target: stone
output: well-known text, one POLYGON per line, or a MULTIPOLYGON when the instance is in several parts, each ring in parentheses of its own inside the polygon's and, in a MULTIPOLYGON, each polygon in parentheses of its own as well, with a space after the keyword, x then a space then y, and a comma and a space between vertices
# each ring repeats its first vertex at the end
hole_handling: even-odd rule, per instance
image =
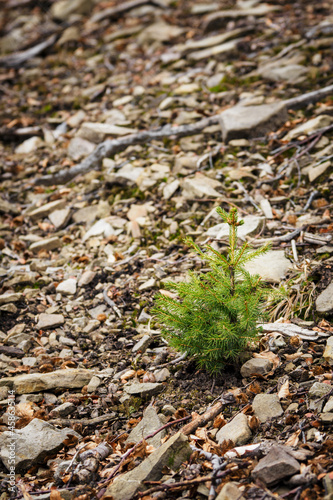
POLYGON ((55 328, 64 324, 65 320, 62 314, 52 314, 40 313, 38 322, 36 326, 36 329, 40 330, 44 330, 48 329, 55 328))
POLYGON ((69 18, 68 17, 74 14, 87 14, 91 10, 94 5, 93 0, 61 0, 52 5, 51 10, 51 14, 53 18, 65 21, 69 18))
POLYGON ((111 224, 104 219, 100 219, 102 220, 97 221, 86 233, 83 238, 83 241, 87 241, 90 238, 94 236, 99 236, 108 237, 115 234, 115 232, 111 224))
POLYGON ((332 311, 333 309, 333 282, 331 282, 319 295, 316 300, 316 308, 317 312, 324 313, 328 313, 332 311))
POLYGON ((319 129, 329 126, 333 123, 333 117, 329 115, 320 115, 296 127, 292 130, 287 133, 283 138, 284 141, 290 141, 297 137, 301 135, 308 135, 314 132, 319 129))
MULTIPOLYGON (((45 421, 35 418, 30 423, 23 428, 15 430, 15 453, 14 457, 15 463, 15 469, 17 473, 24 472, 33 465, 38 464, 43 464, 45 459, 47 459, 53 454, 57 453, 64 445, 63 443, 69 435, 79 436, 76 432, 69 428, 59 429, 45 421)), ((13 439, 10 431, 4 431, 0 437, 1 459, 6 468, 9 470, 12 458, 11 459, 10 447, 13 439)))
POLYGON ((18 309, 14 304, 10 303, 0 306, 0 310, 4 312, 6 312, 12 314, 16 314, 18 310, 18 309))
POLYGON ((60 293, 64 295, 74 295, 76 292, 77 284, 77 280, 74 278, 70 278, 66 280, 65 280, 58 285, 56 289, 57 293, 60 293))
POLYGON ((148 290, 154 287, 156 283, 156 280, 154 278, 150 278, 150 279, 141 284, 138 289, 140 291, 148 290))
POLYGON ((112 485, 107 488, 106 495, 111 497, 115 500, 131 500, 135 496, 137 492, 148 488, 149 486, 144 484, 144 481, 156 481, 160 480, 163 474, 162 470, 166 465, 173 470, 177 470, 181 463, 189 459, 192 452, 188 442, 188 438, 179 432, 170 438, 139 465, 131 471, 124 474, 114 481, 112 485))
POLYGON ((148 398, 162 391, 164 387, 162 383, 151 383, 147 382, 149 383, 140 383, 126 384, 124 387, 124 391, 131 396, 135 396, 145 398, 143 399, 148 398))
POLYGON ((33 210, 27 214, 33 221, 39 220, 44 218, 48 216, 51 212, 64 208, 66 204, 66 200, 62 199, 58 200, 56 200, 41 206, 33 210))
POLYGON ((332 389, 331 385, 319 382, 315 382, 310 388, 308 394, 309 398, 312 399, 318 399, 324 396, 329 393, 332 389))
POLYGON ((245 378, 260 374, 260 375, 264 375, 270 372, 273 368, 273 364, 270 360, 262 358, 252 358, 242 365, 240 372, 243 377, 245 378))
POLYGON ((270 419, 279 417, 283 415, 283 410, 279 401, 279 398, 277 394, 257 394, 253 401, 252 406, 255 416, 257 416, 260 422, 265 422, 270 419))
POLYGON ((229 482, 224 485, 219 493, 215 499, 216 500, 245 500, 244 496, 241 493, 236 483, 232 482, 229 482))
POLYGON ((327 340, 323 356, 326 362, 332 366, 333 364, 333 336, 330 336, 327 340))
POLYGON ((290 83, 300 83, 305 79, 309 69, 299 64, 290 64, 288 65, 284 65, 272 67, 265 67, 261 69, 258 73, 264 78, 271 81, 280 82, 284 81, 290 83))
POLYGON ((150 335, 144 335, 134 346, 132 349, 132 353, 136 354, 137 353, 139 352, 144 353, 151 343, 152 341, 152 339, 150 335))
POLYGON ((69 143, 68 148, 68 154, 72 159, 76 161, 81 159, 93 152, 96 146, 94 143, 87 140, 81 137, 73 137, 69 143))
POLYGON ((21 300, 23 296, 23 294, 21 293, 15 293, 8 291, 0 295, 0 305, 16 302, 21 300))
POLYGON ((163 198, 166 200, 170 199, 177 190, 179 188, 180 184, 178 179, 175 180, 168 184, 163 188, 163 198))
POLYGON ((153 373, 155 377, 156 382, 163 382, 167 380, 170 376, 171 375, 169 370, 165 367, 154 371, 153 373))
POLYGON ((199 172, 196 173, 194 178, 185 178, 182 183, 183 192, 182 193, 185 199, 199 198, 206 197, 212 197, 217 198, 223 196, 214 188, 218 187, 222 187, 222 184, 218 181, 206 176, 199 172))
POLYGON ((228 142, 232 139, 251 138, 266 135, 267 133, 275 130, 283 124, 288 118, 287 110, 282 100, 278 102, 256 106, 244 106, 238 105, 223 111, 220 115, 220 123, 222 131, 222 137, 224 142, 228 142))
POLYGON ((60 229, 66 226, 71 216, 71 212, 70 208, 66 208, 59 210, 57 210, 51 213, 48 218, 55 228, 56 229, 60 229))
POLYGON ((231 9, 218 11, 211 14, 206 17, 204 24, 204 31, 211 31, 220 28, 226 24, 228 20, 242 18, 251 16, 255 17, 259 17, 264 16, 272 12, 280 9, 280 7, 266 4, 261 4, 256 6, 243 9, 231 9))
POLYGON ((51 251, 56 249, 60 247, 62 244, 61 240, 57 237, 52 237, 50 238, 45 238, 31 244, 29 248, 32 252, 37 253, 41 250, 51 251))
POLYGON ((333 422, 333 413, 322 413, 318 416, 320 417, 320 421, 325 424, 330 424, 330 426, 333 422))
POLYGON ((308 173, 309 181, 312 182, 319 177, 328 170, 331 166, 331 161, 327 161, 323 162, 318 165, 309 168, 308 173))
POLYGON ((260 202, 260 207, 264 214, 266 219, 273 219, 274 217, 272 210, 271 204, 270 204, 269 200, 264 198, 260 202))
POLYGON ((20 213, 19 211, 14 204, 12 204, 5 200, 0 198, 0 213, 5 213, 5 214, 9 213, 15 215, 19 214, 20 213))
POLYGON ((97 389, 101 384, 101 379, 95 375, 94 375, 89 382, 87 386, 87 391, 88 393, 92 393, 96 391, 97 389))
POLYGON ((84 369, 63 369, 52 372, 46 373, 36 373, 20 375, 13 377, 2 378, 0 381, 0 386, 7 386, 13 388, 17 394, 24 394, 45 391, 57 388, 67 388, 71 389, 76 388, 81 388, 89 383, 94 374, 93 371, 84 369))
MULTIPOLYGON (((244 222, 243 226, 239 226, 237 234, 240 239, 245 239, 246 236, 258 233, 262 226, 264 221, 264 217, 251 216, 247 216, 243 218, 244 222)), ((225 223, 221 223, 211 227, 206 232, 207 236, 215 238, 220 239, 224 237, 229 237, 229 225, 225 223)))
MULTIPOLYGON (((126 441, 128 443, 137 443, 144 438, 155 431, 162 427, 163 423, 158 416, 156 411, 153 406, 148 406, 148 408, 144 411, 142 420, 138 424, 130 433, 126 441)), ((165 430, 163 430, 157 434, 153 437, 148 439, 147 442, 152 445, 157 449, 161 444, 161 440, 166 434, 165 430)))
POLYGON ((252 261, 246 263, 244 267, 251 274, 259 274, 263 279, 265 281, 273 283, 280 283, 282 279, 286 276, 287 271, 292 268, 292 264, 285 256, 283 250, 269 250, 266 254, 259 256, 252 261))
POLYGON ((94 143, 98 143, 103 141, 106 136, 122 136, 134 133, 136 132, 136 130, 107 123, 84 122, 81 127, 77 134, 77 137, 80 137, 90 142, 94 143))
POLYGON ((242 39, 240 38, 236 39, 205 49, 193 52, 188 55, 187 58, 193 61, 198 61, 216 56, 222 54, 233 52, 237 49, 239 43, 242 39))
POLYGON ((83 287, 86 286, 92 282, 96 275, 96 273, 95 271, 87 270, 88 271, 84 271, 82 275, 79 279, 78 284, 79 287, 83 287))
POLYGON ((232 440, 235 446, 239 446, 247 443, 251 439, 252 435, 251 429, 248 424, 248 420, 246 416, 242 412, 233 418, 230 423, 227 424, 220 429, 216 435, 216 439, 220 445, 225 441, 232 440))
POLYGON ((174 25, 170 25, 162 21, 151 24, 147 27, 141 31, 137 38, 137 42, 140 44, 148 44, 152 42, 170 42, 171 39, 176 37, 183 33, 184 29, 174 25))
POLYGON ((29 154, 35 151, 39 148, 43 146, 44 144, 41 138, 37 136, 33 136, 26 140, 17 147, 15 149, 15 153, 21 155, 25 154, 29 154))
POLYGON ((274 445, 266 456, 259 461, 252 473, 253 479, 258 479, 268 485, 273 484, 283 479, 299 472, 300 468, 300 465, 296 459, 286 452, 283 446, 274 445))
POLYGON ((323 409, 323 413, 333 412, 333 396, 331 396, 328 400, 323 409))
POLYGON ((54 418, 58 418, 58 417, 62 418, 66 417, 75 411, 76 407, 73 403, 69 402, 65 402, 50 411, 50 417, 54 418))
POLYGON ((74 222, 79 223, 92 223, 97 217, 99 212, 99 208, 98 205, 91 205, 93 206, 88 206, 80 209, 75 212, 72 217, 74 222))

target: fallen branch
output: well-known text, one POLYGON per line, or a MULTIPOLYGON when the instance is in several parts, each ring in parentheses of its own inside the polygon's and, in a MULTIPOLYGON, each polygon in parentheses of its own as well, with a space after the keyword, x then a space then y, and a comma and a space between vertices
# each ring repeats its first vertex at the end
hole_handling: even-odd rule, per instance
POLYGON ((92 169, 98 169, 104 157, 109 157, 125 149, 129 146, 148 142, 152 140, 161 139, 172 136, 179 138, 180 137, 195 135, 207 127, 218 123, 219 119, 219 115, 214 116, 202 119, 194 124, 187 125, 183 125, 175 127, 168 125, 161 128, 149 131, 142 131, 135 134, 128 135, 119 139, 106 140, 97 146, 95 150, 80 163, 69 169, 64 169, 53 175, 47 175, 40 178, 36 179, 35 184, 51 185, 56 184, 63 184, 71 180, 78 175, 84 174, 88 172, 92 169))
MULTIPOLYGON (((227 476, 229 474, 236 471, 241 467, 246 467, 247 464, 241 464, 233 467, 225 471, 218 472, 216 474, 193 479, 180 482, 170 483, 166 483, 160 484, 142 492, 137 492, 136 497, 140 498, 144 496, 148 496, 155 492, 160 491, 169 491, 175 489, 185 489, 197 484, 200 484, 207 481, 215 481, 216 479, 220 479, 227 476)), ((151 484, 151 482, 145 481, 144 484, 151 484)))
POLYGON ((201 415, 197 418, 191 422, 190 422, 181 429, 181 432, 186 435, 192 434, 198 427, 202 427, 206 425, 208 422, 212 420, 222 411, 224 404, 223 402, 219 401, 202 415, 201 415))
MULTIPOLYGON (((109 157, 119 152, 124 150, 129 146, 146 143, 152 140, 162 139, 166 137, 173 137, 177 138, 194 135, 200 132, 207 127, 213 125, 218 124, 220 119, 219 115, 214 115, 208 118, 204 118, 193 124, 185 125, 174 127, 169 124, 161 128, 149 131, 143 131, 117 139, 107 140, 98 145, 93 152, 80 163, 68 169, 64 169, 53 175, 46 175, 36 179, 34 182, 37 185, 45 185, 64 184, 70 181, 75 177, 86 173, 93 169, 98 169, 105 157, 109 157)), ((333 85, 295 98, 284 101, 288 109, 293 109, 309 103, 313 103, 319 100, 323 97, 333 92, 333 85)))
POLYGON ((318 90, 301 95, 297 97, 291 98, 285 101, 285 104, 288 109, 298 109, 310 104, 317 102, 323 98, 329 95, 333 94, 333 85, 329 85, 331 86, 324 87, 318 90))
POLYGON ((16 53, 0 57, 0 66, 9 67, 18 67, 25 63, 25 62, 38 55, 47 48, 51 47, 55 42, 57 38, 57 35, 53 35, 44 41, 26 50, 17 52, 16 53))
POLYGON ((55 425, 64 426, 69 426, 73 424, 81 424, 84 426, 89 426, 96 425, 102 423, 106 421, 114 421, 119 420, 119 416, 118 418, 114 413, 110 414, 106 414, 90 419, 85 418, 81 419, 61 418, 54 419, 48 420, 48 423, 55 425))
POLYGON ((291 337, 296 336, 300 337, 301 339, 308 340, 318 340, 319 337, 325 337, 330 336, 324 332, 318 332, 314 330, 307 329, 291 323, 266 323, 264 324, 258 324, 258 326, 262 328, 264 332, 277 332, 291 337))

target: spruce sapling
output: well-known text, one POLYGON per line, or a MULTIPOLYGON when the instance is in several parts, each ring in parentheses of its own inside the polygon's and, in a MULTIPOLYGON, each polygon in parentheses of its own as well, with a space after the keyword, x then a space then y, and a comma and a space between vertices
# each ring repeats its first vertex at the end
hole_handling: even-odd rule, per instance
POLYGON ((245 263, 269 251, 269 244, 251 251, 247 242, 237 249, 237 228, 245 222, 238 219, 237 209, 232 208, 229 214, 218 206, 217 211, 225 223, 229 224, 229 245, 226 257, 209 245, 205 245, 206 253, 190 239, 185 239, 186 243, 194 248, 203 261, 207 262, 210 268, 210 272, 198 274, 193 271, 189 272, 189 281, 179 283, 169 282, 164 285, 166 289, 177 294, 177 298, 159 292, 153 310, 163 327, 162 332, 168 340, 171 346, 182 352, 186 352, 195 358, 199 366, 213 373, 219 372, 226 364, 235 361, 251 341, 257 340, 258 330, 256 324, 263 316, 263 305, 269 291, 262 286, 260 275, 250 275, 244 268, 245 263))

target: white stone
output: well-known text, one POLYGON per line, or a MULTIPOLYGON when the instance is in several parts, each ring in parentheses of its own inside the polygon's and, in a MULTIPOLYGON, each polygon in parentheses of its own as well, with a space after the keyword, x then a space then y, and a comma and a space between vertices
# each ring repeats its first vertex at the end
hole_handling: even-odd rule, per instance
MULTIPOLYGON (((246 236, 254 234, 259 231, 262 226, 264 220, 263 217, 251 216, 247 216, 243 218, 244 224, 238 227, 237 235, 241 239, 245 239, 246 236)), ((206 231, 207 236, 219 239, 229 236, 229 225, 226 223, 223 223, 213 226, 206 231)))
POLYGON ((279 283, 285 276, 288 270, 292 268, 292 264, 285 256, 283 250, 271 250, 265 254, 257 257, 252 261, 246 263, 244 267, 251 274, 258 274, 266 281, 275 283, 279 283))
POLYGON ((221 444, 225 441, 232 440, 235 446, 243 445, 249 441, 252 435, 251 429, 248 424, 248 420, 246 416, 242 412, 233 418, 230 423, 227 424, 220 429, 216 435, 216 438, 219 444, 221 444))
POLYGON ((60 293, 64 295, 73 295, 76 293, 77 281, 75 278, 70 278, 66 280, 65 280, 58 285, 56 289, 57 293, 60 293))
POLYGON ((41 138, 37 136, 33 136, 22 143, 15 149, 15 153, 18 154, 29 154, 35 151, 39 148, 43 146, 43 142, 41 138))
POLYGON ((175 180, 168 184, 163 188, 163 198, 166 200, 170 199, 177 190, 179 188, 180 184, 178 179, 175 179, 175 180))
POLYGON ((50 221, 54 226, 57 230, 65 226, 68 222, 70 218, 71 214, 70 208, 65 208, 60 210, 56 210, 50 214, 49 215, 48 217, 50 221))
POLYGON ((295 138, 301 135, 307 135, 312 133, 319 129, 329 126, 333 123, 333 117, 329 115, 320 115, 296 127, 292 130, 287 133, 283 138, 284 141, 290 141, 295 138))
POLYGON ((115 232, 113 228, 110 223, 103 219, 102 219, 98 221, 87 231, 83 238, 83 242, 94 236, 101 236, 108 237, 115 234, 115 232))

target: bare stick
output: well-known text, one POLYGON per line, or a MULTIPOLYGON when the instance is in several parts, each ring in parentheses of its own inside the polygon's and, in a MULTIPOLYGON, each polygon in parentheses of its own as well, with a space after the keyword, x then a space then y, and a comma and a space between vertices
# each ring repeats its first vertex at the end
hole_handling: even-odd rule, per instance
POLYGON ((223 402, 219 401, 212 407, 202 415, 199 416, 199 417, 185 425, 181 430, 182 433, 186 435, 192 434, 198 427, 202 427, 217 416, 222 411, 224 404, 223 402))
POLYGON ((40 54, 44 50, 54 44, 57 38, 57 35, 53 35, 44 41, 26 50, 14 53, 6 56, 0 57, 0 66, 9 67, 18 67, 25 63, 28 60, 40 54))
POLYGON ((172 136, 179 138, 180 137, 194 135, 211 125, 218 123, 219 118, 218 114, 213 116, 203 119, 193 124, 174 127, 169 124, 159 129, 148 131, 142 131, 135 134, 131 134, 119 139, 107 140, 98 145, 95 150, 80 163, 69 169, 64 169, 54 175, 47 175, 35 180, 36 184, 50 185, 57 184, 63 184, 71 180, 78 175, 84 174, 88 172, 92 169, 98 169, 104 157, 109 157, 125 149, 129 146, 144 143, 156 139, 161 139, 172 136))

